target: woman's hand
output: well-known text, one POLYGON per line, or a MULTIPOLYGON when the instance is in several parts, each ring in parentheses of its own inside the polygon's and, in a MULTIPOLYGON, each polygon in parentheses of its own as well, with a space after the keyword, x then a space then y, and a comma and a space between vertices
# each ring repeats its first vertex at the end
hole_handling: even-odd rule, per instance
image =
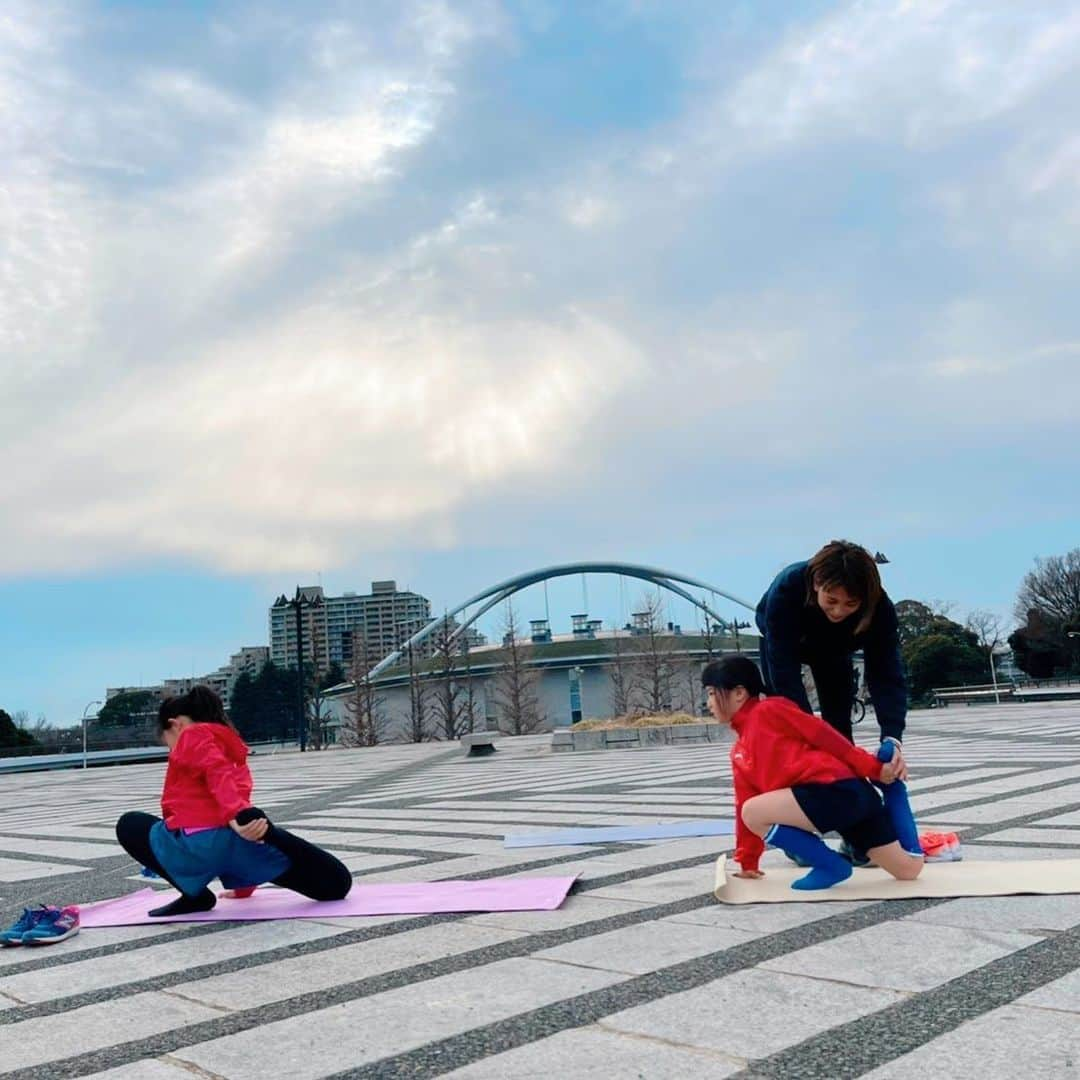
POLYGON ((893 758, 883 766, 880 779, 882 783, 888 784, 897 780, 906 781, 908 777, 908 769, 902 753, 902 749, 899 743, 890 738, 885 740, 893 749, 893 758))
POLYGON ((764 872, 759 870, 738 870, 733 875, 734 877, 748 879, 759 879, 764 877, 764 872))
POLYGON ((254 819, 243 825, 239 824, 235 818, 229 821, 229 827, 243 839, 254 842, 261 842, 269 826, 269 821, 264 817, 254 819))

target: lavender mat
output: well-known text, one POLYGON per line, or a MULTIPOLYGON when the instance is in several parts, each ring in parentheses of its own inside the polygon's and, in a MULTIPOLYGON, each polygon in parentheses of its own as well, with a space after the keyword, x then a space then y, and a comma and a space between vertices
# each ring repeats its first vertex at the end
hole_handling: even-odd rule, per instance
POLYGON ((706 836, 724 836, 734 834, 734 822, 729 820, 703 819, 661 824, 652 824, 610 827, 592 827, 576 828, 544 833, 509 834, 504 837, 504 848, 575 845, 706 836))
POLYGON ((163 918, 151 918, 147 910, 169 902, 178 894, 146 888, 124 896, 81 907, 80 922, 83 929, 170 922, 247 921, 302 918, 320 918, 375 915, 550 910, 560 907, 577 875, 558 877, 500 878, 471 881, 445 881, 429 883, 384 883, 358 884, 343 901, 315 902, 285 889, 263 888, 246 900, 220 899, 213 911, 163 918))

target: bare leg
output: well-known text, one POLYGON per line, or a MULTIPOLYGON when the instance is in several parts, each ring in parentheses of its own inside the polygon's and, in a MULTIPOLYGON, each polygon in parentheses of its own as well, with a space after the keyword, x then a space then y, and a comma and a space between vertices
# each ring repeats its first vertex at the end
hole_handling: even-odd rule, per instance
POLYGON ((800 807, 791 789, 787 788, 761 794, 748 799, 742 806, 742 820, 751 831, 763 837, 774 824, 790 825, 816 835, 817 831, 800 807))
POLYGON ((903 849, 897 840, 889 844, 872 848, 868 854, 877 865, 899 880, 913 880, 919 876, 924 864, 924 857, 911 855, 903 849))

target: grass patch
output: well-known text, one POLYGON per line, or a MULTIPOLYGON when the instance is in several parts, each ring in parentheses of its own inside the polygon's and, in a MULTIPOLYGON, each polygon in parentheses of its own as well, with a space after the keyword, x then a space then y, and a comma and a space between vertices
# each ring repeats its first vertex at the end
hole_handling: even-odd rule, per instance
POLYGON ((676 713, 649 715, 628 715, 605 719, 588 719, 573 725, 570 730, 609 730, 621 728, 635 728, 707 723, 707 718, 694 716, 681 712, 676 713))

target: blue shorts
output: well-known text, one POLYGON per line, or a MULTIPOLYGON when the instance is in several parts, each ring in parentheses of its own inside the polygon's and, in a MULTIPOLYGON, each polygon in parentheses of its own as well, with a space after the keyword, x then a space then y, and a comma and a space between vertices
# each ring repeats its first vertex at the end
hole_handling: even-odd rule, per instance
POLYGON ((149 843, 155 856, 171 878, 188 895, 198 894, 213 878, 219 878, 226 888, 238 888, 262 884, 278 877, 290 867, 291 861, 282 852, 268 844, 245 840, 228 827, 213 828, 189 834, 167 828, 163 821, 157 821, 150 830, 149 843))
POLYGON ((854 778, 830 783, 795 785, 791 790, 800 807, 819 833, 837 832, 854 848, 862 852, 897 841, 897 836, 890 816, 877 789, 867 780, 854 778))

